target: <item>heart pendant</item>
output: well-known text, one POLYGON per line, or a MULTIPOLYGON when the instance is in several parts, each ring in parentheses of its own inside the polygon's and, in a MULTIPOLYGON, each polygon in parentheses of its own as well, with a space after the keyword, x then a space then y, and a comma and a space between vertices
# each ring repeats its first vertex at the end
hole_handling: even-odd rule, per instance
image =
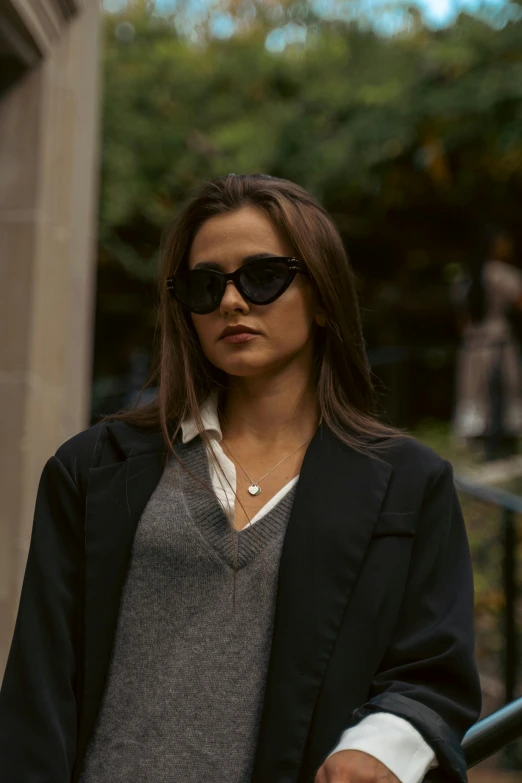
POLYGON ((256 496, 260 494, 261 490, 261 488, 255 483, 250 486, 249 485, 248 491, 252 496, 256 496))

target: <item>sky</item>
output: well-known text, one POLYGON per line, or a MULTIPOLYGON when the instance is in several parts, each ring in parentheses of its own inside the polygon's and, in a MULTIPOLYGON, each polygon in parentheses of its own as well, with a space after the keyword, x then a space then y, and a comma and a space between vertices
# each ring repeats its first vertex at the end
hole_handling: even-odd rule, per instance
MULTIPOLYGON (((435 26, 447 24, 451 22, 461 10, 477 11, 480 7, 493 8, 498 8, 505 5, 505 0, 411 0, 411 5, 417 6, 423 13, 427 22, 435 26)), ((347 7, 351 5, 350 0, 315 0, 314 5, 319 11, 323 10, 328 16, 328 8, 339 7, 343 5, 347 7)), ((382 14, 384 7, 388 4, 388 0, 366 0, 362 5, 369 8, 374 8, 382 14)))
MULTIPOLYGON (((433 27, 444 26, 451 23, 460 11, 478 12, 482 9, 488 11, 498 10, 507 4, 507 0, 403 0, 405 6, 409 4, 416 6, 421 10, 426 23, 433 27)), ((394 0, 358 0, 354 3, 350 0, 310 0, 320 16, 337 18, 344 13, 353 17, 353 7, 363 8, 366 14, 376 15, 384 32, 392 32, 395 25, 393 20, 397 18, 397 12, 387 10, 394 0)), ((220 13, 214 15, 214 32, 217 37, 228 38, 233 32, 232 19, 226 14, 220 13)), ((184 6, 192 8, 195 18, 200 14, 205 12, 214 5, 214 0, 184 0, 184 6)), ((274 49, 284 48, 284 42, 290 40, 298 41, 303 33, 296 24, 293 31, 288 29, 285 40, 281 35, 274 35, 274 49)), ((155 0, 159 13, 173 12, 176 4, 176 0, 155 0)), ((116 11, 126 4, 126 0, 104 0, 104 7, 110 11, 116 11)))

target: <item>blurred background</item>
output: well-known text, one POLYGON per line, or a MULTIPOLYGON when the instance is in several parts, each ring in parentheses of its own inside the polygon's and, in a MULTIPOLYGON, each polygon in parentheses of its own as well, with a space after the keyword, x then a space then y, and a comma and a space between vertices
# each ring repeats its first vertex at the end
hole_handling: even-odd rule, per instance
MULTIPOLYGON (((201 181, 221 174, 261 172, 294 180, 317 196, 334 217, 358 276, 367 345, 384 418, 416 435, 454 463, 474 561, 477 647, 486 715, 522 693, 520 570, 522 389, 520 350, 522 327, 522 3, 499 0, 419 0, 414 4, 372 0, 119 0, 0 0, 0 399, 0 674, 9 646, 28 547, 37 482, 44 462, 62 441, 102 416, 134 403, 148 373, 155 330, 155 276, 161 232, 201 181)), ((472 779, 522 781, 522 741, 475 768, 472 779)))

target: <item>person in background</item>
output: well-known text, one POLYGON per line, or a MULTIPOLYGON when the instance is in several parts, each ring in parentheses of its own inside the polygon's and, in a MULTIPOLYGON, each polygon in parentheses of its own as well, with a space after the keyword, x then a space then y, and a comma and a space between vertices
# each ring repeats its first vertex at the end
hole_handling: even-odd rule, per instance
POLYGON ((522 273, 514 264, 514 244, 509 232, 499 228, 489 228, 484 234, 464 297, 462 328, 462 340, 457 363, 456 404, 453 424, 455 436, 465 440, 472 449, 476 443, 482 444, 486 461, 516 454, 518 439, 522 432, 522 383, 520 345, 512 325, 517 312, 522 312, 522 273))

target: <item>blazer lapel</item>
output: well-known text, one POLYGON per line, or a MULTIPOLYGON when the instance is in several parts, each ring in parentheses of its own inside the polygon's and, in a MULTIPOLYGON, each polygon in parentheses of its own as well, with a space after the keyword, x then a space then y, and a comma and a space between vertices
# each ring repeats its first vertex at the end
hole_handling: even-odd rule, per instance
POLYGON ((109 665, 123 587, 136 528, 143 511, 162 474, 165 463, 165 448, 161 436, 140 434, 120 421, 107 426, 108 435, 119 450, 121 461, 91 469, 89 474, 86 509, 85 563, 85 607, 84 630, 85 657, 82 708, 78 741, 78 757, 82 758, 91 735, 100 706, 109 665))
POLYGON ((338 631, 376 522, 392 470, 388 463, 356 452, 340 442, 325 425, 321 425, 305 455, 281 558, 274 630, 265 698, 252 783, 291 783, 297 779, 316 699, 337 637, 338 631))

